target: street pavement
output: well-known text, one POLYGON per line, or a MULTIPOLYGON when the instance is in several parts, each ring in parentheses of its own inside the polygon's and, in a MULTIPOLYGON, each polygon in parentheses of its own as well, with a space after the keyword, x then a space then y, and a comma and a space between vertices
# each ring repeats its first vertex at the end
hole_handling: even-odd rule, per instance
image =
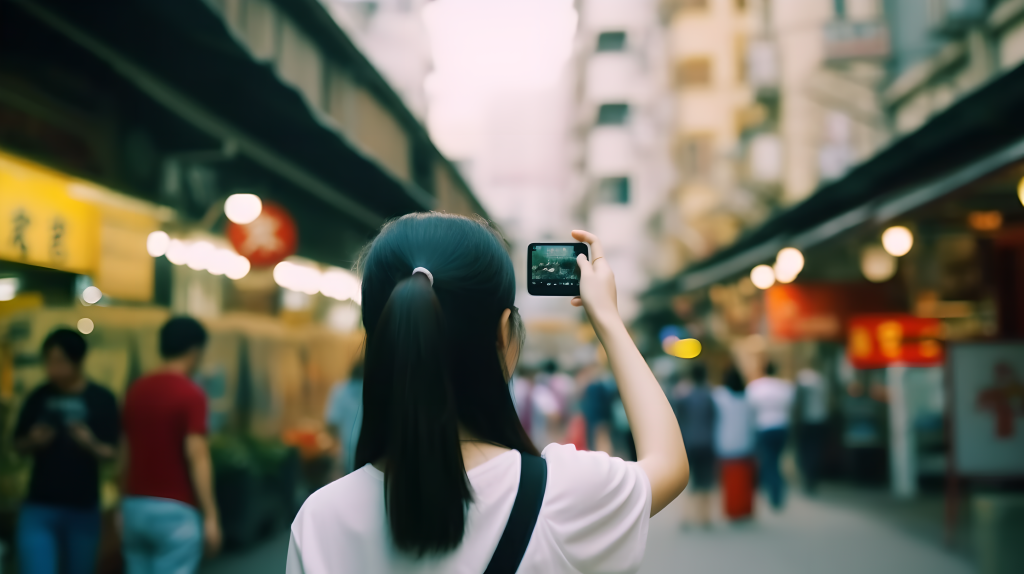
MULTIPOLYGON (((727 524, 718 516, 710 529, 681 529, 681 520, 684 498, 680 498, 652 520, 642 574, 683 573, 716 574, 805 574, 818 573, 841 574, 967 574, 976 572, 976 568, 961 556, 952 554, 937 544, 900 529, 882 520, 876 515, 843 505, 835 505, 794 495, 790 497, 787 507, 781 513, 774 513, 760 500, 756 512, 756 520, 736 525, 727 524)), ((715 497, 716 509, 720 500, 715 497)))
MULTIPOLYGON (((652 520, 645 559, 640 574, 684 573, 721 574, 969 574, 977 571, 965 558, 948 552, 935 542, 898 527, 872 513, 850 505, 817 501, 793 495, 782 513, 775 514, 762 504, 758 505, 756 520, 738 525, 727 524, 718 516, 711 529, 681 529, 683 498, 679 499, 652 520)), ((283 572, 288 539, 287 532, 279 532, 258 546, 241 553, 228 553, 204 564, 200 574, 279 574, 283 572)))

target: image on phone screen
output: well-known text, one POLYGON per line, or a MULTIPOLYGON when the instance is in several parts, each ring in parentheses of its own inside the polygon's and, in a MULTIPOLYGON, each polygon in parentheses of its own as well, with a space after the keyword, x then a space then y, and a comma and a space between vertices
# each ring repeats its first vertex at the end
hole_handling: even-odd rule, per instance
POLYGON ((589 257, 588 245, 582 243, 533 243, 528 246, 528 290, 530 294, 542 296, 579 296, 580 271, 576 258, 581 253, 589 257))

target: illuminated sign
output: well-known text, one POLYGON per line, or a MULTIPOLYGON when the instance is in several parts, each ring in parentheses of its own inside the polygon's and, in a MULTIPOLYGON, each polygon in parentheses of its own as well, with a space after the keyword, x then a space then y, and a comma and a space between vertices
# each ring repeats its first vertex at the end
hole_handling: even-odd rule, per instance
POLYGON ((100 219, 96 206, 69 197, 67 188, 77 180, 26 161, 0 153, 0 259, 83 274, 93 274, 99 261, 100 219))

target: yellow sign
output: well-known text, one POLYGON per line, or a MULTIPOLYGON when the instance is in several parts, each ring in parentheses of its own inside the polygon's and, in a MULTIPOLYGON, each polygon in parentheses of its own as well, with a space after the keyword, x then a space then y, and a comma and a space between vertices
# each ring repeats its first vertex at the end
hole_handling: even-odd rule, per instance
POLYGON ((99 259, 100 219, 96 206, 70 198, 67 190, 76 180, 19 158, 0 153, 0 259, 84 274, 93 274, 99 259))

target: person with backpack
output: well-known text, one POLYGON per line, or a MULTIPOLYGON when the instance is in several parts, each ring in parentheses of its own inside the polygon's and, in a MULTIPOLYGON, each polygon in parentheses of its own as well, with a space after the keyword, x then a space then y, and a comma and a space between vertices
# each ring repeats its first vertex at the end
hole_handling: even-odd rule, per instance
POLYGON ((590 260, 580 255, 581 295, 570 303, 584 307, 607 353, 636 437, 639 459, 636 463, 553 443, 540 451, 531 443, 516 413, 508 384, 521 348, 522 324, 514 305, 516 279, 504 241, 484 220, 439 213, 409 214, 386 225, 361 256, 363 319, 367 335, 362 428, 356 454, 356 471, 313 493, 293 521, 286 570, 290 574, 333 574, 373 572, 634 572, 643 559, 650 518, 670 503, 685 487, 689 472, 684 444, 667 399, 631 338, 617 312, 614 278, 597 237, 585 231, 573 231, 574 238, 591 244, 590 260))

